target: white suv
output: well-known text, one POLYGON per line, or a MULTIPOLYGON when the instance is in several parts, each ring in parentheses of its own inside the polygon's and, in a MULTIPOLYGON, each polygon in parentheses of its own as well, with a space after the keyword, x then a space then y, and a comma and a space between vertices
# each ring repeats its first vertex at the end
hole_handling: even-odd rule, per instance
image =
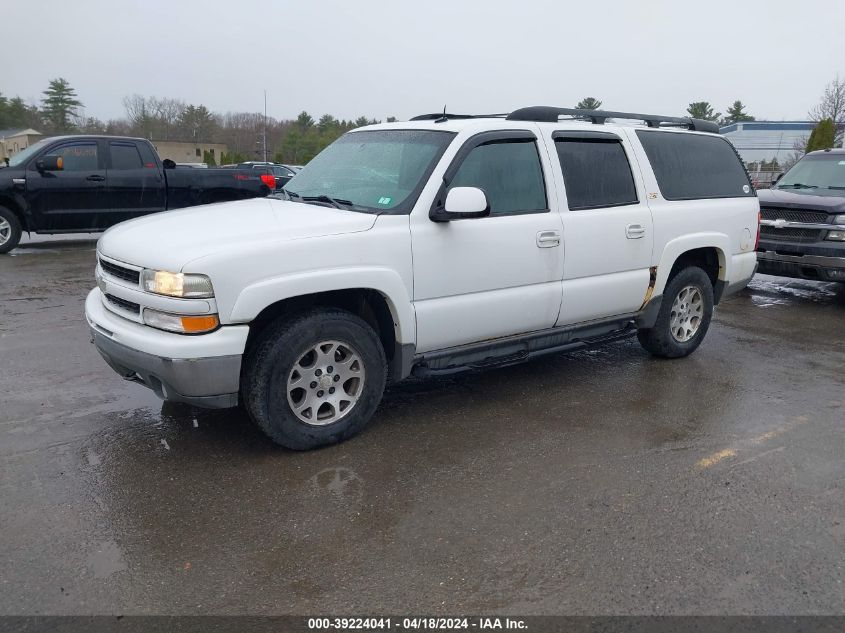
POLYGON ((740 160, 714 124, 696 120, 624 113, 531 107, 504 116, 424 115, 409 122, 371 125, 346 134, 316 157, 277 196, 164 213, 120 224, 106 232, 98 242, 97 286, 86 299, 86 314, 96 348, 121 376, 150 386, 160 397, 207 407, 231 407, 242 401, 254 421, 277 443, 299 450, 342 441, 361 431, 375 413, 387 381, 513 363, 618 338, 635 330, 643 347, 656 356, 683 357, 697 348, 707 331, 716 302, 747 284, 755 270, 760 206, 740 160))

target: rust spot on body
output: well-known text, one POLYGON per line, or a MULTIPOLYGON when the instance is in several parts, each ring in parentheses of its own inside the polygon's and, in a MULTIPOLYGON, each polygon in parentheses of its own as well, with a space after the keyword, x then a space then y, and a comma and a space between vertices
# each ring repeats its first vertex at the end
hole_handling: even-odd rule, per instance
POLYGON ((650 269, 650 278, 649 285, 646 292, 643 302, 639 309, 641 310, 647 305, 651 298, 653 294, 654 289, 656 282, 657 270, 658 266, 651 266, 650 269))

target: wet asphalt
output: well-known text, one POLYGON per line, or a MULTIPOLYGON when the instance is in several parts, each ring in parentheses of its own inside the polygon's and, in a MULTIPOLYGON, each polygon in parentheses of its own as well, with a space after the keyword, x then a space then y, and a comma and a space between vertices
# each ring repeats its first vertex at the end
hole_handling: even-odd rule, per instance
POLYGON ((83 298, 93 283, 94 243, 91 239, 34 239, 0 261, 0 614, 458 614, 843 614, 845 606, 845 286, 758 276, 747 290, 720 305, 705 343, 691 358, 673 361, 652 360, 633 339, 592 351, 549 357, 525 365, 434 380, 414 380, 390 388, 371 428, 346 444, 300 454, 276 448, 237 410, 211 412, 161 402, 149 391, 113 375, 90 344, 83 314, 83 298))

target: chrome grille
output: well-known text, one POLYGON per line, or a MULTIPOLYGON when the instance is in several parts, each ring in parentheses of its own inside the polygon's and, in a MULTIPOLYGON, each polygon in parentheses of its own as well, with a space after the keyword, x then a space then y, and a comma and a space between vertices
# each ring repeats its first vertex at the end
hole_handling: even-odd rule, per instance
POLYGON ((140 305, 136 303, 120 298, 110 294, 105 294, 106 299, 112 304, 122 309, 135 314, 140 314, 140 305))
POLYGON ((769 220, 774 220, 781 219, 792 222, 798 222, 820 224, 828 223, 828 213, 821 211, 769 208, 761 208, 762 219, 769 220))
POLYGON ((102 270, 109 275, 135 284, 139 284, 140 275, 139 271, 128 268, 100 259, 99 262, 102 270))

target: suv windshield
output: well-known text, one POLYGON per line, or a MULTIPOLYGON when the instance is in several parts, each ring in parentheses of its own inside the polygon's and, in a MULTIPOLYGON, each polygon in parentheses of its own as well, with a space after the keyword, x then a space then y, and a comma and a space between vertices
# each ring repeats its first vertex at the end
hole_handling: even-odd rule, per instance
POLYGON ((350 131, 320 153, 292 178, 284 189, 296 200, 311 198, 318 202, 326 203, 329 199, 347 204, 352 210, 405 212, 410 210, 438 160, 454 136, 451 132, 415 130, 350 131))
POLYGON ((804 157, 783 176, 776 186, 777 189, 793 190, 805 193, 809 192, 821 195, 843 195, 842 192, 845 188, 845 153, 832 153, 809 155, 804 157))
POLYGON ((27 162, 30 158, 42 149, 45 145, 53 139, 44 139, 11 156, 8 163, 9 167, 16 167, 21 166, 27 162))

